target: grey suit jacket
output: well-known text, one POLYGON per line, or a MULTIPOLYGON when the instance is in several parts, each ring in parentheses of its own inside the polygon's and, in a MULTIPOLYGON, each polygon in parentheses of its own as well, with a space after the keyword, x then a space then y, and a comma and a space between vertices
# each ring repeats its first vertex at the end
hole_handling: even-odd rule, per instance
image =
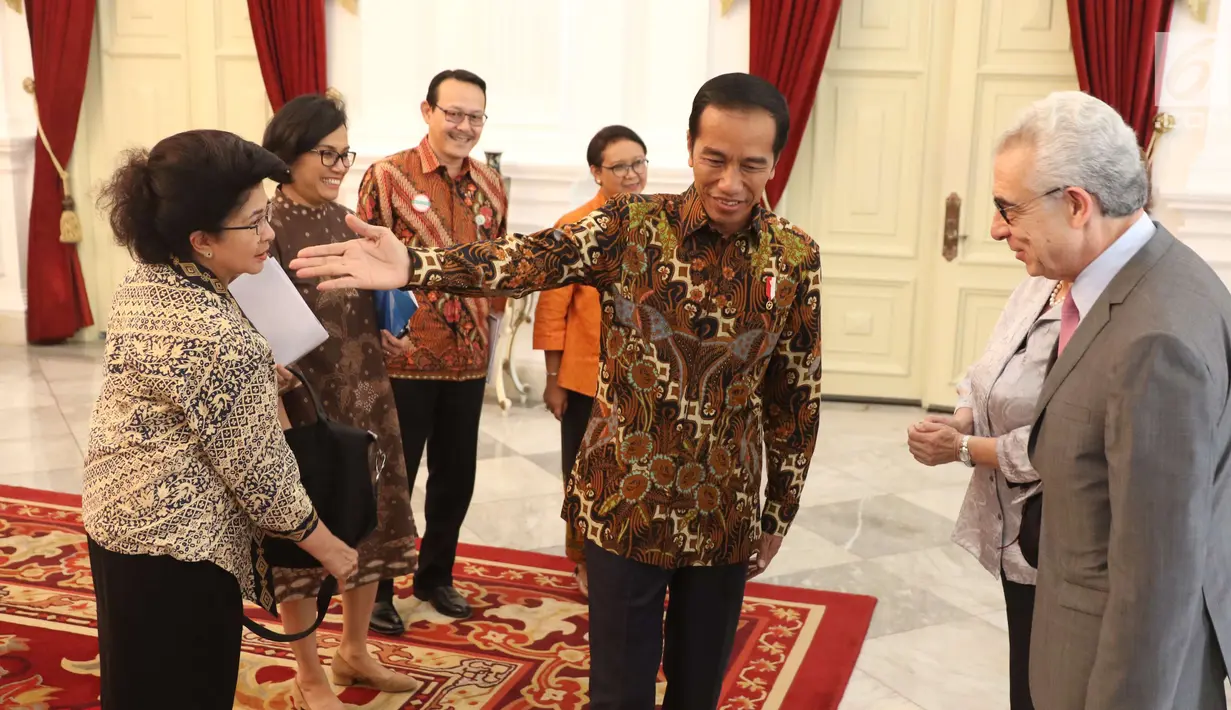
POLYGON ((1030 659, 1030 684, 1035 706, 1049 710, 1224 710, 1223 681, 1231 655, 1231 415, 1231 295, 1209 265, 1159 225, 1155 234, 1124 267, 1085 316, 1045 380, 1029 445, 1030 457, 1044 484, 1042 536, 1030 659))

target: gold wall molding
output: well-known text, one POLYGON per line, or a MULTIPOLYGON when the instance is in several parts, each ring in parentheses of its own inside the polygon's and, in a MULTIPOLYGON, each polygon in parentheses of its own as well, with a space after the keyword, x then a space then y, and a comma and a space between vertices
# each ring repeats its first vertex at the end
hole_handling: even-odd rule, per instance
POLYGON ((5 4, 11 9, 19 14, 23 14, 23 0, 5 0, 5 4))
POLYGON ((354 15, 358 15, 358 0, 337 0, 338 4, 344 9, 354 15))
POLYGON ((721 15, 725 16, 734 4, 735 0, 720 0, 721 15))
POLYGON ((1187 0, 1188 7, 1195 17, 1200 22, 1205 22, 1209 4, 1209 0, 1187 0))

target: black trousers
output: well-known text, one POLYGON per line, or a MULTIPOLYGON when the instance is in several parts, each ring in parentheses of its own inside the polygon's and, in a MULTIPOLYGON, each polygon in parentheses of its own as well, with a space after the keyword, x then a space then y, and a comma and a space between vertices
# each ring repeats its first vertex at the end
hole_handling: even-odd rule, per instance
POLYGON ((571 390, 566 390, 567 398, 567 404, 565 412, 561 420, 562 466, 562 472, 566 477, 571 473, 577 457, 588 425, 594 402, 594 398, 571 390))
POLYGON ((173 707, 188 710, 229 710, 233 707, 240 659, 242 597, 238 582, 231 574, 210 562, 185 562, 164 556, 129 555, 109 552, 88 538, 88 546, 97 606, 102 710, 173 707))
MULTIPOLYGON (((561 421, 561 459, 563 480, 567 492, 567 482, 575 464, 588 424, 594 401, 592 397, 567 389, 567 406, 561 421)), ((565 526, 565 544, 566 556, 575 563, 580 564, 584 563, 584 537, 570 520, 565 526)))
MULTIPOLYGON (((457 382, 438 380, 413 380, 393 378, 391 383, 401 429, 405 461, 412 496, 421 457, 426 447, 428 474, 425 505, 425 526, 421 531, 418 569, 414 576, 415 593, 426 595, 436 588, 453 584, 452 574, 460 531, 472 498, 475 482, 479 425, 486 384, 484 379, 457 382)), ((377 601, 391 601, 393 597, 393 580, 382 580, 378 589, 377 601)))
POLYGON ((1034 710, 1029 685, 1029 660, 1031 640, 1031 631, 1035 600, 1035 586, 1013 582, 1005 578, 1002 570, 1002 583, 1005 598, 1009 640, 1010 686, 1010 710, 1034 710))
POLYGON ((665 569, 636 562, 609 552, 588 541, 584 549, 589 575, 591 668, 590 691, 592 710, 652 710, 655 705, 655 690, 660 658, 667 684, 663 710, 713 710, 717 705, 737 629, 745 585, 746 565, 665 569), (664 599, 669 589, 670 596, 664 628, 664 599))

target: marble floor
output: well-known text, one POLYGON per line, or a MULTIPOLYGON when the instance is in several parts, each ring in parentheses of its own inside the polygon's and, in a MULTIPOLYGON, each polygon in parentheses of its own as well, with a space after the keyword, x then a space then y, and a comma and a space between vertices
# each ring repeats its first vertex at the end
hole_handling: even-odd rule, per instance
MULTIPOLYGON (((798 518, 762 582, 873 595, 879 599, 869 635, 841 706, 842 710, 994 710, 1008 707, 1007 644, 1004 604, 998 582, 948 539, 970 474, 961 464, 929 469, 914 462, 904 444, 905 428, 923 414, 917 408, 829 404, 823 410, 821 434, 798 518)), ((515 347, 515 358, 530 387, 528 398, 503 413, 491 393, 482 418, 477 486, 461 539, 466 542, 563 554, 558 422, 541 406, 541 354, 530 351, 525 328, 515 347)), ((78 493, 90 411, 101 379, 101 345, 76 343, 53 347, 0 346, 0 483, 78 493)), ((423 474, 413 501, 418 521, 422 521, 423 474)))

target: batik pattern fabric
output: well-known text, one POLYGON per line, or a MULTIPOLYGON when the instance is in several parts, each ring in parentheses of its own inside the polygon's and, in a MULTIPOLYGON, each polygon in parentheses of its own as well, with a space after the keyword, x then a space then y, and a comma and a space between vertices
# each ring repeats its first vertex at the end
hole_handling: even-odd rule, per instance
MULTIPOLYGON (((425 137, 417 147, 379 160, 365 172, 359 191, 356 214, 362 221, 387 227, 409 246, 439 248, 496 239, 505 235, 507 201, 501 176, 489 166, 467 159, 457 177, 450 177, 425 137)), ((386 360, 390 377, 455 381, 481 379, 487 376, 490 338, 488 316, 492 307, 487 297, 461 297, 436 291, 416 292, 419 308, 411 319, 407 354, 386 360)))
POLYGON ((134 265, 116 291, 107 330, 104 379, 93 411, 83 478, 83 517, 86 531, 103 548, 121 554, 167 555, 182 561, 211 561, 235 576, 246 599, 271 609, 271 590, 255 583, 263 571, 254 567, 254 541, 267 534, 300 542, 316 528, 318 520, 278 421, 278 394, 272 350, 263 336, 253 328, 223 284, 202 266, 177 262, 173 265, 134 265))
POLYGON ((513 297, 577 282, 597 288, 602 302, 601 363, 595 406, 562 510, 562 519, 584 526, 584 534, 602 548, 641 562, 666 567, 746 563, 762 533, 785 535, 796 514, 819 426, 821 355, 821 276, 819 248, 807 235, 773 213, 755 207, 749 227, 734 235, 722 237, 709 223, 698 193, 691 187, 681 195, 628 195, 615 199, 572 225, 445 249, 411 249, 410 288, 513 297), (764 511, 759 494, 763 464, 768 478, 764 511))
MULTIPOLYGON (((404 459, 400 427, 385 363, 373 293, 352 289, 319 292, 315 280, 304 281, 291 272, 287 274, 328 334, 326 342, 294 363, 318 396, 327 418, 375 433, 376 445, 371 448, 370 468, 376 484, 378 522, 375 531, 358 545, 359 569, 347 584, 348 588, 413 574, 417 562, 416 528, 410 501, 410 490, 404 459)), ((286 264, 303 248, 355 238, 344 222, 349 210, 333 201, 314 207, 296 204, 279 189, 274 195, 271 222, 276 234, 270 252, 279 263, 286 264)), ((316 596, 326 574, 321 568, 301 569, 275 568, 273 572, 274 590, 279 601, 316 596)), ((310 425, 317 415, 304 388, 289 391, 282 399, 292 426, 310 425)))

